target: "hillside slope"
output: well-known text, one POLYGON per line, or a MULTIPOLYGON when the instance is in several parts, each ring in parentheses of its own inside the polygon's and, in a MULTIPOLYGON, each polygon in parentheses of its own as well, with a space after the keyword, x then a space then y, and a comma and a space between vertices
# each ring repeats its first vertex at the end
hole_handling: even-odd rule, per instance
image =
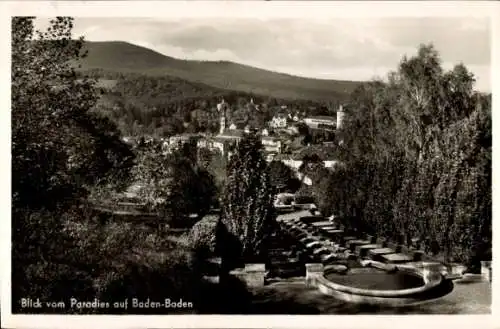
POLYGON ((171 76, 194 82, 199 82, 211 86, 228 90, 240 91, 286 99, 303 99, 319 101, 340 101, 345 100, 350 92, 362 82, 327 80, 305 78, 269 71, 231 62, 221 61, 217 62, 181 60, 163 55, 150 49, 123 42, 86 42, 85 48, 88 52, 88 56, 82 63, 82 69, 101 69, 109 71, 128 73, 137 73, 155 76, 171 76))

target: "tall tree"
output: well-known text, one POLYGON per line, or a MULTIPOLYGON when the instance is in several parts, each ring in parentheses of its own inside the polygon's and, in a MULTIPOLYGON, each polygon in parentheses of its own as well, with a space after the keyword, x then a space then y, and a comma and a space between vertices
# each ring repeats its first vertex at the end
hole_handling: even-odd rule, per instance
POLYGON ((85 195, 88 187, 105 180, 110 181, 122 181, 132 164, 133 153, 121 140, 116 127, 108 120, 90 111, 96 102, 97 96, 94 81, 85 78, 79 79, 75 72, 75 64, 85 55, 82 51, 83 40, 72 40, 73 19, 66 17, 59 17, 51 21, 51 25, 46 32, 35 31, 32 17, 13 17, 12 22, 12 138, 13 204, 19 206, 52 208, 63 203, 73 203, 75 198, 85 195))
POLYGON ((221 219, 228 232, 239 244, 240 249, 237 256, 243 259, 247 259, 262 253, 263 242, 272 226, 274 217, 273 199, 274 195, 270 180, 267 164, 262 154, 262 146, 260 140, 254 135, 249 135, 242 139, 237 146, 234 154, 231 158, 227 170, 228 175, 227 184, 224 192, 221 219))
POLYGON ((133 152, 122 142, 115 126, 91 111, 97 100, 95 81, 79 77, 75 71, 75 67, 84 55, 82 51, 83 39, 76 40, 72 38, 73 18, 59 17, 50 21, 50 26, 45 32, 35 31, 33 17, 13 17, 12 22, 12 174, 12 271, 13 301, 25 296, 36 296, 52 300, 73 294, 77 296, 79 288, 92 293, 92 286, 87 282, 91 272, 88 264, 82 264, 74 255, 78 252, 77 241, 64 227, 70 221, 82 221, 86 216, 71 214, 70 209, 87 195, 94 186, 102 183, 125 182, 133 159, 133 152), (74 288, 67 282, 73 282, 74 288), (81 280, 85 276, 85 284, 81 280))
POLYGON ((478 259, 486 257, 491 244, 491 106, 488 95, 477 94, 474 90, 474 77, 462 63, 444 72, 439 55, 432 45, 421 45, 416 55, 403 58, 397 69, 389 75, 387 82, 376 81, 363 85, 352 94, 351 107, 357 111, 350 111, 345 124, 344 135, 345 147, 341 147, 342 159, 347 164, 330 178, 340 189, 330 187, 328 199, 320 202, 339 214, 357 217, 358 225, 371 229, 382 236, 391 237, 397 232, 406 236, 421 238, 426 242, 425 247, 446 256, 447 260, 459 260, 477 265, 478 259))

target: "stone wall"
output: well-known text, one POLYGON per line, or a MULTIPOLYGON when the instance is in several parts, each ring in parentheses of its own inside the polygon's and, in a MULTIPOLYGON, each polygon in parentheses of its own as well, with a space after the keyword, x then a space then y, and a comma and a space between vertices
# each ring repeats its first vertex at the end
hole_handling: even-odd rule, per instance
POLYGON ((245 268, 239 268, 231 271, 230 274, 238 278, 245 283, 247 287, 251 288, 260 287, 264 286, 265 276, 266 273, 265 264, 256 263, 258 264, 245 264, 245 268))

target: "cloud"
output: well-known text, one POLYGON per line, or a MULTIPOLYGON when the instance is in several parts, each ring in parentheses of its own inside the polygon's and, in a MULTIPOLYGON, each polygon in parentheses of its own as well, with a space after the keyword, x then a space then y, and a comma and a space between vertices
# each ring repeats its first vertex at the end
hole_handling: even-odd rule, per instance
POLYGON ((333 18, 313 19, 199 18, 178 19, 164 18, 77 18, 75 22, 75 33, 85 35, 88 40, 124 40, 154 49, 166 55, 185 59, 204 60, 228 60, 272 70, 304 76, 360 80, 370 79, 374 74, 382 75, 395 68, 404 54, 413 55, 419 44, 432 42, 441 55, 443 63, 457 63, 462 62, 478 76, 478 87, 491 89, 489 80, 491 30, 489 18, 445 17, 333 18))

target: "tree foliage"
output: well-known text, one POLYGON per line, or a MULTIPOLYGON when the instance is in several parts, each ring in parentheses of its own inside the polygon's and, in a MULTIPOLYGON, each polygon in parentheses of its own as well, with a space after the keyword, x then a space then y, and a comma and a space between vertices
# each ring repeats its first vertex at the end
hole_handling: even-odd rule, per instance
POLYGON ((292 169, 280 161, 273 161, 268 165, 271 184, 276 191, 282 191, 295 192, 300 186, 300 181, 296 178, 294 173, 292 169))
POLYGON ((463 261, 474 267, 480 259, 487 258, 491 244, 491 113, 490 96, 473 91, 474 77, 462 63, 447 72, 441 66, 439 55, 432 45, 422 45, 415 56, 403 58, 397 70, 389 74, 387 82, 375 81, 361 86, 352 94, 351 111, 346 121, 343 137, 345 142, 340 153, 345 166, 333 173, 325 175, 327 179, 314 187, 322 210, 342 215, 346 225, 354 225, 381 236, 398 239, 402 236, 418 238, 425 242, 426 250, 444 254, 447 260, 463 261))
POLYGON ((230 235, 240 244, 240 251, 238 256, 247 259, 262 253, 266 236, 270 232, 274 218, 273 197, 274 195, 266 162, 261 152, 262 144, 255 135, 249 135, 242 139, 237 146, 235 153, 230 159, 227 170, 228 176, 222 203, 222 214, 221 219, 230 235))
POLYGON ((35 208, 46 207, 53 208, 62 203, 72 203, 74 199, 85 195, 88 191, 87 187, 103 181, 125 181, 127 170, 131 167, 133 154, 129 148, 121 142, 117 129, 109 120, 89 111, 96 103, 96 92, 93 81, 88 79, 78 79, 74 70, 75 63, 85 55, 81 52, 82 40, 71 40, 72 19, 60 17, 52 21, 49 29, 45 32, 34 31, 32 18, 16 18, 12 20, 12 134, 13 202, 16 206, 35 208))
POLYGON ((206 256, 214 255, 219 252, 217 244, 218 232, 220 221, 218 215, 207 215, 202 219, 195 224, 190 230, 188 239, 191 248, 200 256, 206 256))
POLYGON ((213 176, 198 162, 196 146, 188 143, 179 146, 178 150, 168 151, 164 150, 161 143, 152 141, 148 143, 141 143, 138 148, 138 161, 133 171, 136 183, 141 186, 140 197, 148 203, 151 210, 160 212, 162 221, 171 225, 187 225, 186 217, 190 214, 195 213, 203 217, 215 202, 217 191, 213 176))
POLYGON ((54 300, 70 295, 87 297, 92 296, 92 264, 82 261, 80 240, 67 231, 67 221, 83 222, 87 219, 78 205, 96 185, 126 183, 133 158, 133 152, 121 140, 117 129, 110 121, 91 111, 97 99, 94 81, 83 77, 77 77, 75 67, 84 55, 82 51, 83 39, 74 40, 72 36, 73 18, 61 17, 52 20, 46 32, 35 31, 32 17, 13 17, 12 22, 12 217, 13 300, 27 296, 34 296, 54 300))
POLYGON ((283 111, 280 106, 286 106, 286 112, 291 113, 302 112, 306 109, 308 115, 316 115, 325 114, 325 106, 330 105, 330 109, 336 108, 327 102, 310 101, 298 99, 281 99, 244 92, 220 89, 199 83, 191 82, 170 76, 151 76, 132 73, 93 70, 86 73, 102 82, 102 89, 103 94, 97 105, 96 111, 104 114, 112 120, 120 129, 124 135, 130 135, 134 136, 147 134, 161 137, 165 137, 188 132, 201 132, 214 133, 218 132, 220 119, 216 106, 223 98, 230 106, 227 114, 228 118, 228 125, 232 123, 242 127, 248 125, 255 128, 265 128, 274 115, 283 111), (253 98, 254 104, 250 103, 253 98))

